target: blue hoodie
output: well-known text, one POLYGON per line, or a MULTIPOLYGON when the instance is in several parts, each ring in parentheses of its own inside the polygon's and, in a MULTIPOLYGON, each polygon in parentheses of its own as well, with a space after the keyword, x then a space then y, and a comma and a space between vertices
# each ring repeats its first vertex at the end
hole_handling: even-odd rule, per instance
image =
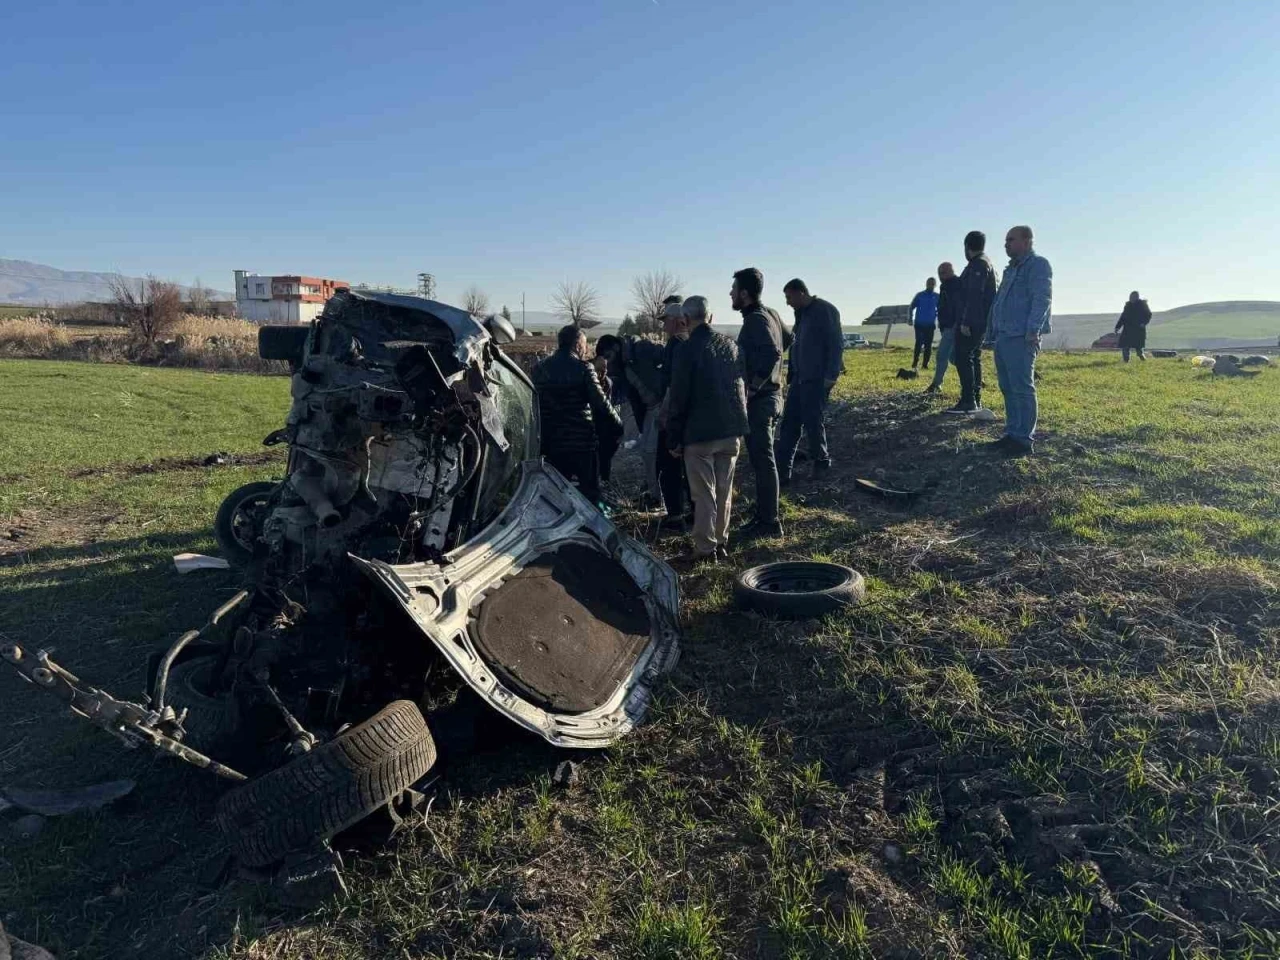
POLYGON ((911 308, 915 314, 914 325, 921 327, 934 327, 936 322, 939 298, 939 294, 927 289, 916 294, 911 303, 911 308))

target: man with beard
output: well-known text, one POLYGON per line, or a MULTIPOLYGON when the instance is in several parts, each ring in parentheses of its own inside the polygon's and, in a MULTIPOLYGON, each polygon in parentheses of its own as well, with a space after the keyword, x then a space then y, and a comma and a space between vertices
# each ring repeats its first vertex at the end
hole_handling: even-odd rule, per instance
POLYGON ((778 517, 779 497, 779 477, 774 453, 775 426, 781 414, 781 369, 783 352, 790 344, 790 337, 776 311, 760 304, 764 275, 756 268, 744 268, 733 275, 731 302, 733 309, 742 314, 742 328, 737 339, 746 388, 748 425, 747 444, 748 456, 755 476, 756 494, 755 517, 740 531, 743 538, 780 537, 783 531, 778 517))
POLYGON ((787 303, 794 310, 795 322, 788 366, 788 391, 781 423, 778 430, 776 459, 780 485, 784 487, 790 483, 793 463, 802 430, 808 436, 809 454, 815 479, 831 468, 823 418, 830 392, 843 370, 843 338, 839 312, 832 304, 811 294, 803 280, 795 278, 783 288, 787 303))
POLYGON ((994 268, 985 253, 985 233, 975 230, 966 235, 963 243, 967 264, 960 278, 960 304, 954 341, 954 360, 961 385, 961 397, 958 404, 948 409, 948 413, 962 414, 974 412, 981 408, 982 373, 981 354, 988 317, 996 292, 994 268))

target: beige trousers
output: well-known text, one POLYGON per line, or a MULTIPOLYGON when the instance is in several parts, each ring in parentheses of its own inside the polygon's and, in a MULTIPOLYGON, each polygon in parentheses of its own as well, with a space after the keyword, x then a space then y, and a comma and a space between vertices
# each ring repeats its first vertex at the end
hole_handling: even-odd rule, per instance
POLYGON ((733 437, 712 441, 684 445, 684 460, 695 513, 693 539, 695 555, 714 555, 717 546, 726 546, 732 501, 732 483, 737 459, 740 452, 740 438, 733 437))

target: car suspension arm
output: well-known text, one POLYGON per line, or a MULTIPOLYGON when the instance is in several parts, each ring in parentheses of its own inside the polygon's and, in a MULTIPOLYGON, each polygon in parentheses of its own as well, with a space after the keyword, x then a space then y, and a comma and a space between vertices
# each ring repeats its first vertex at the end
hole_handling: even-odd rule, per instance
POLYGON ((66 702, 72 711, 121 739, 129 749, 145 744, 230 780, 239 781, 248 780, 245 775, 220 763, 189 747, 162 729, 182 731, 171 708, 159 712, 128 701, 121 701, 102 691, 82 683, 78 677, 58 665, 42 650, 32 653, 15 644, 0 645, 0 658, 12 665, 25 679, 66 702))

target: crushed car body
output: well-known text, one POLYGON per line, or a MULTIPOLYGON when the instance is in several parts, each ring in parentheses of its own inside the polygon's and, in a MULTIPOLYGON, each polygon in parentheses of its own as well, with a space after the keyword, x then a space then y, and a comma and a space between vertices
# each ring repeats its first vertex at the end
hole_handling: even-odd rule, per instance
POLYGON ((531 381, 500 347, 512 334, 498 319, 484 323, 454 307, 417 297, 339 290, 310 328, 262 327, 261 355, 291 363, 291 404, 285 425, 263 442, 288 444, 286 475, 280 482, 245 485, 225 499, 214 529, 225 554, 245 568, 245 587, 150 663, 147 703, 125 702, 86 684, 43 652, 6 645, 0 655, 31 682, 60 696, 74 711, 134 746, 146 744, 241 783, 219 801, 218 818, 239 858, 254 867, 279 861, 395 800, 430 769, 436 757, 431 728, 438 713, 468 694, 557 747, 605 747, 641 722, 659 677, 673 667, 679 652, 677 579, 670 567, 620 531, 555 470, 539 461, 537 406, 531 381))

